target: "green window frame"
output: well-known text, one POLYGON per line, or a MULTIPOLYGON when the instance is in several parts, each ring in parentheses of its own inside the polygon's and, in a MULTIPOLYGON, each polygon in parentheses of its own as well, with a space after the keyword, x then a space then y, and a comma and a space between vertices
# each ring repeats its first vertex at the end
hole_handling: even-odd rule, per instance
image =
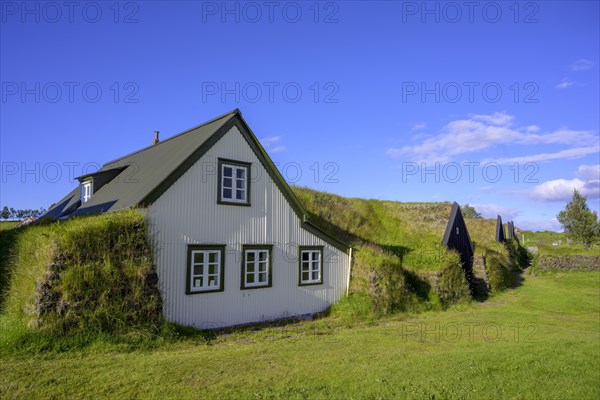
POLYGON ((250 179, 251 175, 251 163, 220 158, 218 161, 218 196, 217 203, 221 204, 245 206, 250 206, 251 183, 250 179))
POLYGON ((188 245, 187 254, 186 294, 194 294, 224 291, 225 245, 188 245))
POLYGON ((241 275, 241 289, 252 289, 272 287, 272 245, 242 245, 242 252, 241 275))
POLYGON ((298 266, 299 270, 298 281, 298 285, 301 286, 316 285, 323 284, 324 265, 323 260, 323 246, 299 246, 298 255, 298 266))

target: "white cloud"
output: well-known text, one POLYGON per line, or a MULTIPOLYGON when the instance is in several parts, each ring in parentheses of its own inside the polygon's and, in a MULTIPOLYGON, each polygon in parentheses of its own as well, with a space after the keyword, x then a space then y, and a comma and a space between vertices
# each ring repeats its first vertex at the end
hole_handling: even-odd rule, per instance
POLYGON ((580 165, 578 168, 577 174, 583 178, 583 179, 590 180, 600 180, 600 164, 595 164, 597 165, 580 165))
POLYGON ((506 207, 494 204, 471 204, 484 218, 496 218, 498 214, 502 217, 503 221, 507 221, 511 220, 519 214, 518 210, 514 208, 506 207))
POLYGON ((526 163, 533 162, 538 162, 559 159, 574 159, 582 157, 589 154, 594 154, 598 152, 597 146, 590 146, 586 147, 582 147, 567 149, 552 153, 543 153, 523 156, 508 158, 504 158, 492 160, 485 160, 481 163, 494 162, 501 164, 526 163))
POLYGON ((593 68, 594 64, 595 63, 591 61, 586 59, 580 59, 571 65, 571 70, 574 71, 580 71, 589 69, 593 68))
POLYGON ((261 143, 269 153, 273 154, 275 153, 279 153, 283 151, 285 151, 286 147, 280 144, 281 140, 281 136, 270 136, 264 138, 260 140, 261 143))
POLYGON ((275 146, 277 147, 270 148, 268 151, 273 154, 282 152, 286 150, 286 147, 284 146, 275 146))
POLYGON ((565 89, 570 87, 574 85, 576 83, 573 81, 569 80, 569 78, 563 78, 560 83, 559 83, 554 87, 557 89, 565 89))
POLYGON ((536 199, 546 201, 566 201, 570 200, 575 189, 579 191, 582 195, 594 198, 600 197, 600 180, 596 180, 584 181, 576 178, 571 180, 561 179, 557 179, 544 182, 541 184, 534 187, 529 195, 536 199))
POLYGON ((415 124, 411 129, 411 131, 426 129, 427 127, 427 123, 423 122, 421 123, 415 124))
POLYGON ((275 143, 280 142, 281 138, 281 136, 270 136, 268 137, 263 138, 259 141, 265 146, 269 146, 275 143))
MULTIPOLYGON (((394 158, 406 155, 411 155, 424 162, 447 162, 455 156, 462 154, 482 151, 498 145, 509 145, 522 144, 526 145, 543 144, 563 144, 585 146, 598 143, 598 136, 596 132, 590 131, 577 131, 564 128, 548 133, 539 133, 539 127, 532 125, 520 127, 512 127, 514 117, 502 112, 497 112, 490 115, 474 114, 468 119, 462 119, 451 121, 443 127, 440 133, 422 139, 415 144, 401 147, 391 147, 386 150, 386 154, 394 158)), ((576 150, 570 157, 576 156, 576 150)), ((557 158, 564 158, 560 154, 557 158)))
POLYGON ((564 129, 558 129, 560 130, 545 134, 535 134, 535 133, 523 135, 517 141, 522 144, 591 144, 597 142, 599 138, 591 131, 579 131, 564 129))
POLYGON ((494 125, 501 125, 499 126, 509 125, 514 120, 514 116, 509 115, 504 112, 496 112, 491 115, 487 115, 475 114, 470 116, 474 120, 480 121, 494 125))
POLYGON ((479 187, 479 190, 486 192, 492 191, 495 187, 491 185, 486 185, 488 186, 483 186, 479 187))

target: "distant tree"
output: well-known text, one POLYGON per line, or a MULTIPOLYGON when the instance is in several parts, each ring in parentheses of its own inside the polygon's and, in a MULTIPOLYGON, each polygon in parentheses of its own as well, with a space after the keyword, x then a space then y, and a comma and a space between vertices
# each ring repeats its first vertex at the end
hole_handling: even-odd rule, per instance
POLYGON ((577 190, 574 190, 572 199, 566 206, 564 210, 558 213, 557 218, 568 237, 576 241, 580 242, 589 250, 592 244, 600 235, 600 224, 597 213, 588 209, 586 196, 581 195, 577 190))
POLYGON ((38 218, 44 215, 48 211, 42 207, 38 209, 17 209, 11 208, 4 206, 0 212, 0 219, 9 220, 22 220, 28 218, 38 218))
POLYGON ((466 204, 461 207, 462 213, 464 218, 470 218, 475 219, 482 218, 481 214, 476 211, 476 209, 468 204, 466 204))

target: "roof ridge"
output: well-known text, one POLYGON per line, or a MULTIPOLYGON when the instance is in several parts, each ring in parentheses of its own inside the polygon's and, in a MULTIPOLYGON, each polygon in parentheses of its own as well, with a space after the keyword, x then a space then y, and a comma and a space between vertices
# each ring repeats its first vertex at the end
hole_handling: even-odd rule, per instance
POLYGON ((190 132, 191 131, 202 127, 212 123, 216 122, 221 119, 231 116, 232 117, 237 114, 242 115, 241 111, 237 108, 233 110, 211 119, 170 137, 167 139, 163 140, 156 144, 152 144, 145 147, 122 156, 107 162, 103 164, 103 167, 116 162, 124 159, 133 155, 155 147, 190 132))

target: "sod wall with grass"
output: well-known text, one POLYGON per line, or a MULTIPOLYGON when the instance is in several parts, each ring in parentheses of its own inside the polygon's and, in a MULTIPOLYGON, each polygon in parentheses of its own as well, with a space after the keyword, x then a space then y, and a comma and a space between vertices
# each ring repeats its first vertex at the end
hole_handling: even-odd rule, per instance
MULTIPOLYGON (((437 203, 404 203, 389 201, 348 198, 304 188, 294 187, 293 189, 316 223, 331 234, 341 238, 354 247, 354 254, 351 281, 351 293, 367 293, 372 305, 379 312, 386 313, 398 310, 429 309, 470 300, 469 286, 456 253, 445 248, 442 244, 443 235, 450 215, 452 204, 447 202, 437 203)), ((510 286, 513 272, 521 269, 527 262, 526 252, 516 242, 505 245, 495 243, 495 220, 465 219, 476 250, 476 256, 483 257, 489 254, 492 259, 491 268, 496 292, 510 286), (516 262, 515 257, 524 258, 516 262)))
POLYGON ((153 262, 153 253, 144 217, 139 211, 132 210, 89 217, 74 218, 60 222, 47 223, 43 222, 0 232, 2 290, 1 307, 3 320, 14 329, 16 341, 22 340, 19 334, 39 333, 60 336, 67 335, 92 336, 101 334, 122 335, 158 332, 163 324, 161 298, 157 285, 158 281, 153 262))

